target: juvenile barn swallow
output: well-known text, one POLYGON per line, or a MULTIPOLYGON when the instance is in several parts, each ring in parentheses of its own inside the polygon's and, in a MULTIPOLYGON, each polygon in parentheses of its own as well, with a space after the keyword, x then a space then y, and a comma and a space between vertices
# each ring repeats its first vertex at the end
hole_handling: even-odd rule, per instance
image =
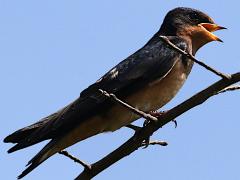
POLYGON ((99 93, 99 89, 101 89, 114 94, 124 101, 141 110, 148 112, 157 110, 170 101, 176 94, 183 85, 191 70, 193 65, 192 61, 174 50, 169 48, 158 36, 165 36, 178 47, 187 52, 193 55, 204 45, 212 41, 222 41, 211 32, 225 28, 217 25, 208 15, 198 10, 180 7, 172 10, 167 13, 159 30, 143 47, 111 69, 101 78, 80 93, 80 96, 76 100, 60 110, 50 115, 31 125, 18 130, 5 138, 3 142, 10 143, 17 143, 7 151, 10 153, 25 148, 45 140, 51 141, 36 155, 29 161, 28 166, 18 177, 20 179, 26 175, 51 156, 64 149, 78 142, 103 132, 114 131, 122 127, 128 125, 139 118, 141 118, 120 105, 113 102, 109 99, 104 97, 99 93))

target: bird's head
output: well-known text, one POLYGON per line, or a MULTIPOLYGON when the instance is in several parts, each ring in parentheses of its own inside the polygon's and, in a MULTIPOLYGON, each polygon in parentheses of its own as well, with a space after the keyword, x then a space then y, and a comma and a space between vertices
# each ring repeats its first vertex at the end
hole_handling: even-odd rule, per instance
POLYGON ((218 41, 222 42, 222 40, 215 35, 214 36, 213 32, 218 30, 225 29, 227 29, 214 23, 213 19, 206 14, 196 9, 179 7, 172 10, 168 12, 166 16, 160 29, 160 33, 163 35, 174 36, 178 36, 183 38, 192 42, 193 53, 194 53, 201 47, 205 44, 212 41, 218 41))

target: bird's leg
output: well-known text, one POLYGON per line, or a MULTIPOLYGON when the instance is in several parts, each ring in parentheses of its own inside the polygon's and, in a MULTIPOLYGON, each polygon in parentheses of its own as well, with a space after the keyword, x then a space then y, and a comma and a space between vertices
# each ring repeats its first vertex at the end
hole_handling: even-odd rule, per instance
MULTIPOLYGON (((168 145, 169 144, 165 141, 157 141, 159 143, 154 143, 155 141, 151 142, 153 141, 150 141, 150 137, 146 138, 142 143, 142 146, 145 146, 142 148, 146 148, 150 145, 158 144, 164 146, 168 145)), ((150 111, 148 114, 157 118, 160 119, 160 117, 166 113, 168 111, 150 111)), ((150 120, 146 119, 143 124, 143 126, 147 126, 148 123, 150 123, 150 120)), ((174 123, 175 125, 175 129, 177 126, 177 121, 175 119, 171 121, 175 122, 174 123)))
POLYGON ((174 125, 176 129, 178 125, 177 122, 177 121, 178 120, 174 119, 171 121, 175 124, 174 125))
POLYGON ((149 114, 157 118, 159 118, 167 112, 168 111, 150 111, 149 114))
MULTIPOLYGON (((159 118, 168 111, 158 111, 160 112, 153 110, 155 111, 151 111, 147 113, 154 117, 159 118)), ((150 124, 150 120, 146 119, 144 122, 143 126, 146 126, 149 122, 150 124)))
MULTIPOLYGON (((135 136, 138 136, 138 133, 140 133, 140 130, 143 128, 138 126, 131 124, 124 126, 127 127, 135 131, 135 136)), ((139 145, 144 147, 142 148, 145 148, 150 144, 150 136, 148 137, 142 141, 141 145, 139 145)))
MULTIPOLYGON (((150 141, 150 136, 146 138, 142 141, 141 147, 142 146, 144 147, 142 148, 146 148, 150 145, 154 145, 157 144, 162 146, 166 146, 168 143, 165 141, 150 141)), ((151 111, 147 114, 151 114, 150 115, 155 117, 159 119, 162 115, 164 115, 167 111, 151 111)), ((139 133, 142 127, 141 127, 134 125, 131 124, 124 126, 127 127, 135 131, 135 134, 139 133)), ((143 127, 147 126, 151 121, 152 120, 146 119, 143 124, 143 127)), ((175 126, 176 129, 177 125, 177 122, 174 118, 174 120, 171 120, 174 122, 175 126)))
MULTIPOLYGON (((168 112, 168 110, 164 111, 150 111, 149 114, 159 119, 160 117, 168 112)), ((177 124, 178 125, 176 120, 174 119, 172 120, 173 124, 174 122, 175 128, 177 128, 177 124)), ((143 125, 147 125, 145 124, 149 123, 149 121, 145 122, 147 121, 143 122, 146 123, 143 125)))

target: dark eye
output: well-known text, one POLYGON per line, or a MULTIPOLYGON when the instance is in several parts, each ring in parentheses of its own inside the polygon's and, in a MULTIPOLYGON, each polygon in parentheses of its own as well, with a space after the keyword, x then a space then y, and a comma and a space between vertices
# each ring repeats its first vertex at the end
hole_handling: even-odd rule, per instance
POLYGON ((196 13, 193 13, 189 14, 190 19, 195 20, 197 20, 199 17, 200 16, 196 13))

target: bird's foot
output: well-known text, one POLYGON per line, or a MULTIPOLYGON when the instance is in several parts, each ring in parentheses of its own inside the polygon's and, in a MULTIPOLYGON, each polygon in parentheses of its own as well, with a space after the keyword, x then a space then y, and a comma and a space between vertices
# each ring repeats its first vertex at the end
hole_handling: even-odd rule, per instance
MULTIPOLYGON (((141 129, 143 128, 138 126, 131 124, 124 126, 127 127, 135 131, 135 136, 139 136, 137 135, 139 134, 141 129)), ((150 140, 150 136, 148 137, 142 141, 141 145, 139 145, 144 147, 142 148, 146 148, 149 144, 150 140)))
POLYGON ((175 128, 177 128, 178 124, 176 119, 173 119, 172 121, 174 124, 175 128))
MULTIPOLYGON (((150 111, 149 114, 159 119, 160 117, 168 112, 168 110, 164 111, 150 111)), ((177 124, 178 125, 176 120, 175 119, 171 121, 174 123, 175 127, 176 128, 177 128, 177 124)), ((149 123, 149 121, 147 122, 145 120, 144 124, 146 122, 147 123, 149 123)))
MULTIPOLYGON (((158 119, 159 118, 164 114, 167 112, 165 111, 158 111, 160 112, 156 111, 151 111, 147 114, 149 114, 154 117, 158 119)), ((146 119, 143 124, 143 126, 145 126, 151 122, 151 120, 147 119, 146 119)))
POLYGON ((159 118, 163 115, 166 114, 167 111, 150 111, 149 114, 157 118, 159 118))
POLYGON ((147 148, 150 144, 150 136, 146 138, 142 141, 141 145, 143 148, 143 149, 147 148))

